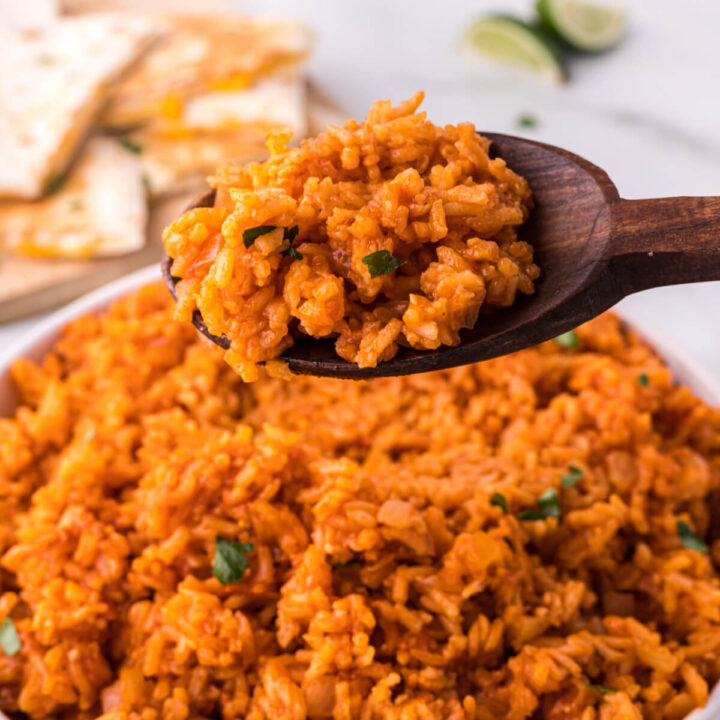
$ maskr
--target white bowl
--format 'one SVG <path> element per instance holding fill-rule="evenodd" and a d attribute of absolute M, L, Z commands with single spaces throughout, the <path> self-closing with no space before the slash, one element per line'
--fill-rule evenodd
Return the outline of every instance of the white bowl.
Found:
<path fill-rule="evenodd" d="M 17 402 L 17 397 L 9 377 L 9 369 L 14 360 L 21 357 L 40 360 L 51 347 L 63 326 L 78 316 L 105 308 L 116 299 L 146 284 L 161 279 L 159 266 L 154 264 L 112 282 L 82 297 L 57 311 L 39 323 L 14 344 L 0 353 L 0 417 L 12 416 Z M 645 340 L 659 352 L 679 380 L 686 384 L 700 397 L 711 405 L 720 405 L 720 384 L 703 368 L 699 366 L 675 347 L 669 346 L 662 338 L 654 334 L 638 330 Z M 686 720 L 716 720 L 720 715 L 720 684 L 712 694 L 707 707 L 703 710 L 692 713 Z M 1 711 L 0 720 L 9 720 Z"/>

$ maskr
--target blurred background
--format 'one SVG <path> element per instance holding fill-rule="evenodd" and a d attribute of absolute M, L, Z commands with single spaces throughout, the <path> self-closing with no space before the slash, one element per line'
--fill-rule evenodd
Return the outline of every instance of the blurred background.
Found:
<path fill-rule="evenodd" d="M 538 13 L 532 0 L 363 0 L 207 0 L 203 2 L 0 0 L 0 33 L 5 34 L 0 84 L 0 144 L 7 162 L 0 172 L 0 348 L 45 314 L 80 293 L 158 258 L 160 228 L 202 185 L 204 174 L 223 157 L 262 158 L 262 137 L 267 130 L 290 125 L 299 137 L 348 116 L 361 117 L 376 98 L 402 100 L 420 88 L 426 92 L 424 108 L 435 123 L 471 121 L 480 129 L 524 135 L 573 150 L 608 171 L 624 198 L 720 194 L 720 94 L 718 90 L 720 4 L 711 0 L 636 0 L 611 5 L 622 10 L 622 26 L 606 37 L 609 48 L 600 53 L 571 49 L 561 37 L 540 38 L 535 35 Z M 720 313 L 720 283 L 708 283 L 647 291 L 620 304 L 628 319 L 675 344 L 720 379 L 720 337 L 713 322 Z M 511 32 L 481 24 L 500 12 L 526 24 Z M 208 25 L 177 20 L 185 12 L 219 16 Z M 127 19 L 139 11 L 154 14 L 134 25 Z M 271 18 L 257 24 L 239 15 Z"/>

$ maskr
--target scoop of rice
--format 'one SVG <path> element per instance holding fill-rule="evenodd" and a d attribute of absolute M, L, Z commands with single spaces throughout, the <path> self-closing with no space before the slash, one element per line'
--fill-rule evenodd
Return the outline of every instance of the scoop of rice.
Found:
<path fill-rule="evenodd" d="M 365 368 L 394 357 L 400 344 L 425 350 L 460 343 L 459 330 L 475 326 L 479 313 L 511 305 L 517 293 L 532 294 L 539 273 L 530 244 L 518 241 L 516 228 L 527 219 L 532 197 L 526 181 L 508 168 L 504 160 L 489 157 L 490 140 L 478 135 L 470 123 L 438 128 L 416 109 L 424 96 L 420 92 L 395 108 L 387 100 L 375 103 L 363 123 L 352 120 L 287 150 L 288 135 L 272 135 L 267 142 L 273 156 L 264 163 L 225 166 L 211 181 L 217 190 L 214 208 L 193 208 L 165 230 L 164 245 L 173 259 L 172 274 L 179 278 L 177 318 L 188 320 L 197 309 L 213 335 L 225 335 L 232 343 L 225 358 L 247 380 L 257 379 L 257 363 L 280 355 L 298 334 L 334 338 L 338 355 Z"/>

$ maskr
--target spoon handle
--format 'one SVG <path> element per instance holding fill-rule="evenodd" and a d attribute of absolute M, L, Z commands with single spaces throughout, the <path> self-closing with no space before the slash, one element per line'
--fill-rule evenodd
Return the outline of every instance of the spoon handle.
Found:
<path fill-rule="evenodd" d="M 620 200 L 611 205 L 611 238 L 605 258 L 612 278 L 616 281 L 623 295 L 652 287 L 701 281 L 720 280 L 720 197 L 673 197 L 656 199 Z"/>

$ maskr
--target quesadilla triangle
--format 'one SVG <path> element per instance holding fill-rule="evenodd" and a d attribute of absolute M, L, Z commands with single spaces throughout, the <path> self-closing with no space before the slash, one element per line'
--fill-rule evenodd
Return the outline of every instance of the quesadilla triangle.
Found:
<path fill-rule="evenodd" d="M 143 128 L 132 136 L 141 152 L 143 164 L 151 193 L 156 196 L 179 191 L 210 173 L 230 159 L 242 163 L 265 158 L 268 153 L 266 145 L 267 133 L 275 131 L 290 131 L 296 140 L 307 135 L 306 83 L 298 73 L 286 74 L 262 78 L 248 88 L 234 91 L 211 91 L 195 95 L 185 102 L 181 116 L 174 119 L 161 118 Z"/>
<path fill-rule="evenodd" d="M 3 38 L 2 61 L 0 65 L 0 155 L 0 197 L 35 199 L 42 195 L 49 180 L 64 172 L 106 99 L 109 85 L 140 56 L 162 32 L 163 24 L 159 19 L 116 13 L 100 13 L 92 15 L 63 19 L 31 32 L 6 34 Z"/>
<path fill-rule="evenodd" d="M 250 18 L 229 13 L 200 16 L 172 16 L 164 18 L 171 30 L 134 66 L 114 88 L 109 104 L 102 117 L 103 124 L 117 128 L 127 128 L 151 121 L 160 116 L 172 119 L 182 115 L 184 101 L 190 96 L 211 91 L 233 91 L 247 88 L 260 78 L 282 71 L 296 69 L 307 56 L 310 46 L 310 34 L 305 28 L 289 21 L 264 18 Z"/>
<path fill-rule="evenodd" d="M 18 253 L 36 257 L 86 258 L 121 255 L 140 249 L 146 241 L 147 205 L 140 159 L 116 138 L 97 137 L 89 139 L 66 178 L 59 176 L 53 181 L 54 193 L 36 202 L 14 201 L 0 203 L 0 245 Z"/>

